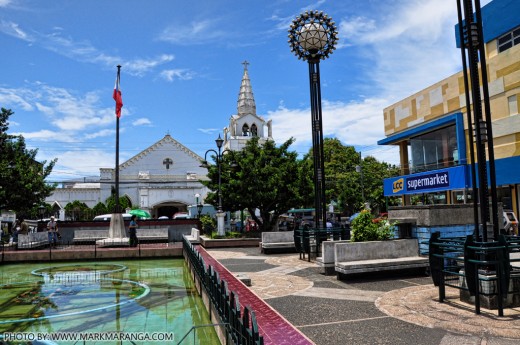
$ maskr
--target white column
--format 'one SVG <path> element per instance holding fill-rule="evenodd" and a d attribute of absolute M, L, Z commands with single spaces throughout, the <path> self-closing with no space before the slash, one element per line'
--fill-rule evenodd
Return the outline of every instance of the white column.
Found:
<path fill-rule="evenodd" d="M 217 212 L 217 233 L 219 236 L 223 236 L 225 235 L 224 224 L 225 223 L 224 220 L 226 213 L 224 212 Z"/>

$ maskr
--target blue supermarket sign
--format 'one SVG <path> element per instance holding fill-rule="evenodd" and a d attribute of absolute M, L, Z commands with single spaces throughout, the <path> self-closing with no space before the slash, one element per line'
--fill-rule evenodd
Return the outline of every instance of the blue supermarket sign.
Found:
<path fill-rule="evenodd" d="M 387 196 L 434 192 L 446 190 L 466 188 L 468 185 L 467 180 L 466 167 L 465 165 L 445 169 L 410 175 L 401 176 L 384 180 L 384 195 Z"/>

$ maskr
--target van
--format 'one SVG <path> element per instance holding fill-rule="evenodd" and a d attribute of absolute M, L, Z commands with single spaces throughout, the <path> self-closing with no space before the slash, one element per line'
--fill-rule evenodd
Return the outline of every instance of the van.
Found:
<path fill-rule="evenodd" d="M 102 214 L 104 215 L 99 215 L 95 217 L 94 217 L 93 221 L 110 221 L 111 219 L 112 214 Z M 125 214 L 122 214 L 124 220 L 126 221 L 131 219 L 132 215 L 128 213 L 123 213 Z"/>

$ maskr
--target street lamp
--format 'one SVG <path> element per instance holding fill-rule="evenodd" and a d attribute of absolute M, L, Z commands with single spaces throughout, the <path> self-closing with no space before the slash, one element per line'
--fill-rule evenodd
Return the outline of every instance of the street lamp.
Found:
<path fill-rule="evenodd" d="M 40 217 L 40 221 L 43 221 L 43 217 L 46 209 L 44 205 L 40 205 L 38 208 L 38 210 Z"/>
<path fill-rule="evenodd" d="M 467 118 L 469 130 L 474 132 L 474 138 L 475 148 L 473 148 L 473 135 L 469 136 L 472 159 L 471 166 L 473 176 L 475 176 L 475 161 L 473 156 L 475 149 L 478 163 L 478 185 L 474 177 L 472 181 L 473 187 L 474 216 L 475 221 L 474 238 L 478 241 L 488 242 L 488 228 L 493 231 L 493 240 L 498 241 L 499 229 L 494 148 L 490 102 L 490 93 L 488 87 L 486 56 L 480 2 L 475 0 L 475 11 L 471 0 L 457 0 L 457 7 L 459 27 L 459 36 L 464 75 L 464 84 L 467 108 Z M 477 206 L 477 189 L 480 211 Z M 471 112 L 473 112 L 473 129 L 472 126 L 472 119 Z M 492 210 L 490 215 L 490 202 Z M 486 152 L 488 157 L 486 163 Z"/>
<path fill-rule="evenodd" d="M 314 11 L 307 11 L 292 21 L 289 31 L 289 43 L 292 51 L 298 58 L 308 62 L 309 66 L 310 94 L 310 99 L 312 122 L 312 131 L 314 171 L 315 213 L 315 226 L 321 228 L 326 228 L 326 212 L 325 183 L 323 141 L 321 98 L 319 66 L 319 61 L 327 58 L 336 49 L 335 45 L 338 39 L 337 28 L 331 18 L 322 12 Z"/>
<path fill-rule="evenodd" d="M 199 202 L 200 195 L 198 192 L 196 195 L 195 193 L 196 200 L 196 204 L 198 215 L 198 219 L 200 219 L 202 210 L 203 208 L 203 204 Z"/>
<path fill-rule="evenodd" d="M 223 154 L 230 150 L 221 151 L 222 147 L 224 141 L 219 134 L 219 138 L 215 140 L 217 146 L 218 152 L 214 149 L 210 149 L 206 151 L 204 159 L 199 167 L 208 168 L 210 167 L 207 161 L 207 154 L 212 151 L 216 156 L 216 162 L 218 169 L 218 198 L 217 221 L 217 227 L 218 235 L 222 236 L 225 234 L 224 229 L 224 221 L 225 213 L 222 208 L 221 185 L 221 167 L 223 160 Z"/>
<path fill-rule="evenodd" d="M 365 202 L 364 187 L 364 183 L 363 170 L 361 165 L 357 165 L 355 168 L 357 173 L 361 174 L 360 175 L 361 187 L 362 197 L 364 208 L 366 208 Z"/>

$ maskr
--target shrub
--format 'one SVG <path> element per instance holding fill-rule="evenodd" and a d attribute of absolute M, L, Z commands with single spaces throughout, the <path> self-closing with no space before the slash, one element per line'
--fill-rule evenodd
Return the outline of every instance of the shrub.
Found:
<path fill-rule="evenodd" d="M 374 219 L 370 211 L 368 210 L 363 210 L 351 223 L 352 232 L 351 233 L 351 242 L 357 242 L 370 241 L 387 240 L 393 237 L 393 225 L 387 219 Z"/>

